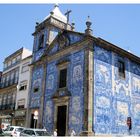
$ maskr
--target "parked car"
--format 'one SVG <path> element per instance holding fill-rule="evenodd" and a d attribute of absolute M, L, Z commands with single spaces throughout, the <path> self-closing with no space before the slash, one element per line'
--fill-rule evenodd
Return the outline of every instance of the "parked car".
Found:
<path fill-rule="evenodd" d="M 48 132 L 44 129 L 37 129 L 25 128 L 20 134 L 20 136 L 28 136 L 26 137 L 35 136 L 50 136 Z"/>
<path fill-rule="evenodd" d="M 4 134 L 4 133 L 2 129 L 0 127 L 0 137 L 5 135 Z"/>
<path fill-rule="evenodd" d="M 18 126 L 10 126 L 4 131 L 4 135 L 7 136 L 13 136 L 17 137 L 21 134 L 19 133 L 25 128 Z"/>

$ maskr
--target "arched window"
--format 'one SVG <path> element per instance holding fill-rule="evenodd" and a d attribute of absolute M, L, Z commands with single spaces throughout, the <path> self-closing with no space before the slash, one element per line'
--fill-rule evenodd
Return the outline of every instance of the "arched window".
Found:
<path fill-rule="evenodd" d="M 39 40 L 39 44 L 38 49 L 44 48 L 43 47 L 44 39 L 44 34 L 42 34 L 41 36 L 40 34 Z"/>

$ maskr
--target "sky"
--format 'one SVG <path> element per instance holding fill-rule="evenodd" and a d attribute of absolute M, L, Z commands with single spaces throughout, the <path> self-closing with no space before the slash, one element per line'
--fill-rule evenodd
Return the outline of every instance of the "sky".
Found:
<path fill-rule="evenodd" d="M 63 14 L 68 10 L 72 10 L 70 17 L 70 23 L 74 21 L 75 23 L 75 31 L 84 32 L 86 28 L 86 20 L 89 15 L 92 23 L 93 36 L 102 38 L 122 48 L 122 49 L 129 50 L 134 54 L 140 57 L 140 52 L 139 48 L 140 44 L 140 4 L 83 4 L 61 4 L 60 2 L 59 7 Z M 5 58 L 16 51 L 22 47 L 32 50 L 33 46 L 33 38 L 32 34 L 35 30 L 35 22 L 42 22 L 45 17 L 50 13 L 54 6 L 54 4 L 50 4 L 44 3 L 46 4 L 0 4 L 0 71 L 4 70 L 3 69 L 3 62 Z"/>

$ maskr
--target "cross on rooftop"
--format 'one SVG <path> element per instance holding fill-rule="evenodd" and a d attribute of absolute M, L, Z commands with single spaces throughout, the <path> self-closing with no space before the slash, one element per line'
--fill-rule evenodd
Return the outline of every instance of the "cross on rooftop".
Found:
<path fill-rule="evenodd" d="M 67 16 L 67 24 L 69 21 L 69 16 L 72 11 L 70 10 L 66 10 L 68 11 L 64 14 Z"/>

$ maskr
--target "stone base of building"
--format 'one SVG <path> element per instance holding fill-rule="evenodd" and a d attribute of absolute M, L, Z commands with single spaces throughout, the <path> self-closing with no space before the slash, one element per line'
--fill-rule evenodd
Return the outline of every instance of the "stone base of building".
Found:
<path fill-rule="evenodd" d="M 79 136 L 95 136 L 94 132 L 92 130 L 91 132 L 87 131 L 83 131 L 82 134 L 81 132 Z"/>

